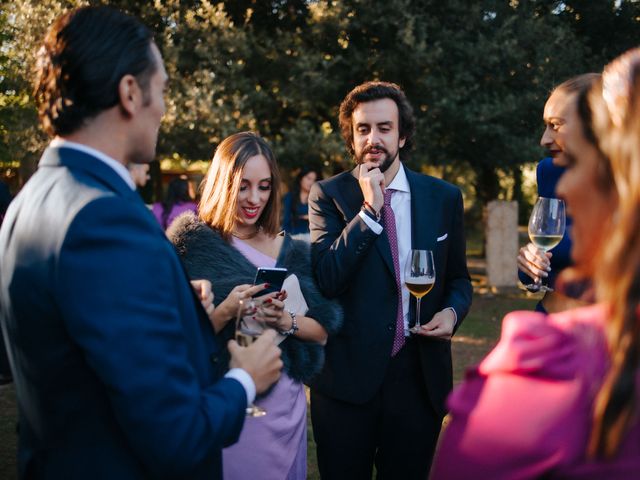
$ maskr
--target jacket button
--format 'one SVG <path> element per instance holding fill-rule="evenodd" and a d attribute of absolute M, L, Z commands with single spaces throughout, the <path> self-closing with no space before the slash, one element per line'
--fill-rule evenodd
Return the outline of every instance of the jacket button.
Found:
<path fill-rule="evenodd" d="M 219 359 L 218 355 L 214 354 L 213 353 L 210 357 L 210 359 L 211 363 L 215 365 L 219 363 Z"/>
<path fill-rule="evenodd" d="M 387 326 L 387 329 L 390 331 L 394 330 L 394 325 L 391 323 L 390 322 Z"/>

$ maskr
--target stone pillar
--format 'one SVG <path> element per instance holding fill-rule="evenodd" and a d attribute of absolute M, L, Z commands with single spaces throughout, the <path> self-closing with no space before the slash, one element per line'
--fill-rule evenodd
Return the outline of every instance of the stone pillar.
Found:
<path fill-rule="evenodd" d="M 518 252 L 518 207 L 517 202 L 497 201 L 488 202 L 487 209 L 486 250 L 487 279 L 489 285 L 493 287 L 517 287 L 517 266 L 516 259 Z"/>

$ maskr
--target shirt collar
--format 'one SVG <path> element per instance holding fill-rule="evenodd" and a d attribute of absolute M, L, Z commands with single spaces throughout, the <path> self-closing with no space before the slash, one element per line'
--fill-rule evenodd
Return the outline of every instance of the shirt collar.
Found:
<path fill-rule="evenodd" d="M 52 147 L 59 148 L 63 147 L 77 150 L 90 155 L 103 162 L 113 169 L 129 186 L 133 190 L 137 189 L 127 168 L 121 163 L 100 151 L 86 145 L 66 140 L 57 136 L 51 141 L 50 146 Z"/>
<path fill-rule="evenodd" d="M 386 188 L 387 188 L 402 192 L 410 193 L 410 188 L 409 184 L 404 167 L 401 162 L 399 168 L 395 176 L 391 182 Z"/>

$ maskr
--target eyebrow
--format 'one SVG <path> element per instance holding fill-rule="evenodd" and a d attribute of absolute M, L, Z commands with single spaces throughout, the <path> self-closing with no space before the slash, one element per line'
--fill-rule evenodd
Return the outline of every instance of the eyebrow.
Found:
<path fill-rule="evenodd" d="M 258 181 L 258 183 L 261 183 L 267 181 L 271 182 L 272 180 L 272 178 L 270 177 L 266 177 Z M 250 183 L 250 180 L 246 179 L 247 178 L 242 178 L 241 181 L 244 182 Z"/>
<path fill-rule="evenodd" d="M 393 125 L 393 121 L 389 120 L 390 121 L 384 121 L 375 123 L 375 125 L 380 126 L 391 126 Z M 372 124 L 371 123 L 365 122 L 360 122 L 356 124 L 356 127 L 364 126 L 368 126 Z"/>

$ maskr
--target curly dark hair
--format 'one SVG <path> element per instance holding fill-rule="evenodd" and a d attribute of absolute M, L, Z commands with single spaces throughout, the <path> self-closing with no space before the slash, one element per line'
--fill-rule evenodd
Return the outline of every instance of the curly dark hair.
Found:
<path fill-rule="evenodd" d="M 339 111 L 339 121 L 342 135 L 345 141 L 348 152 L 353 156 L 355 153 L 353 145 L 353 135 L 352 114 L 356 107 L 361 103 L 388 98 L 396 103 L 399 113 L 399 137 L 405 139 L 405 144 L 399 151 L 401 160 L 406 160 L 414 145 L 413 138 L 415 131 L 415 119 L 412 108 L 403 91 L 396 83 L 371 81 L 359 85 L 349 92 L 341 104 Z"/>
<path fill-rule="evenodd" d="M 151 45 L 153 41 L 152 33 L 135 18 L 109 7 L 100 6 L 74 9 L 59 17 L 50 28 L 38 53 L 35 74 L 34 96 L 43 128 L 49 135 L 68 135 L 82 126 L 85 121 L 118 104 L 119 100 L 118 85 L 123 76 L 129 74 L 135 77 L 143 92 L 145 104 L 150 102 L 149 83 L 157 67 L 152 54 Z"/>

